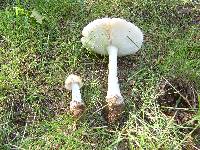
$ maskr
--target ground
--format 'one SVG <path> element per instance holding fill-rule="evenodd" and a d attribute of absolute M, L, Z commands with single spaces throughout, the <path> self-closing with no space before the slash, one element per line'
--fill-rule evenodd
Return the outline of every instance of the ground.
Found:
<path fill-rule="evenodd" d="M 146 1 L 136 0 L 112 0 L 108 1 L 100 0 L 36 0 L 32 1 L 22 0 L 8 0 L 0 3 L 0 63 L 1 67 L 0 80 L 0 149 L 120 149 L 196 149 L 200 148 L 200 122 L 199 100 L 200 90 L 200 35 L 199 31 L 200 23 L 200 5 L 199 1 L 175 0 Z M 106 123 L 103 110 L 107 88 L 108 58 L 94 53 L 84 48 L 80 42 L 82 29 L 92 20 L 106 16 L 123 18 L 136 24 L 143 31 L 145 39 L 142 48 L 134 55 L 118 58 L 118 72 L 121 90 L 125 100 L 125 111 L 119 123 L 111 126 Z M 80 120 L 74 120 L 69 113 L 69 104 L 72 94 L 64 89 L 64 81 L 71 72 L 83 77 L 84 85 L 81 90 L 82 95 L 87 107 L 85 112 Z M 183 121 L 176 120 L 178 111 L 190 110 L 189 116 Z M 185 97 L 192 98 L 192 106 L 180 102 Z M 174 110 L 168 115 L 163 109 L 163 103 L 165 108 L 169 107 Z M 166 95 L 168 90 L 172 90 L 172 95 Z M 166 105 L 171 100 L 175 105 Z M 180 107 L 176 107 L 181 103 Z"/>

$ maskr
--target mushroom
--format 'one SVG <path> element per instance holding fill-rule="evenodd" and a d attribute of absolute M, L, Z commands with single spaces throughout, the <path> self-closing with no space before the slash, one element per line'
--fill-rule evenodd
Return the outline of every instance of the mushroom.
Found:
<path fill-rule="evenodd" d="M 82 86 L 82 82 L 80 77 L 76 75 L 72 74 L 70 75 L 69 75 L 65 81 L 65 87 L 67 90 L 71 90 L 72 92 L 72 99 L 70 103 L 70 111 L 75 118 L 76 118 L 80 117 L 83 112 L 84 112 L 85 106 L 84 102 L 82 100 L 81 96 L 80 89 Z"/>
<path fill-rule="evenodd" d="M 90 23 L 83 29 L 82 33 L 83 37 L 82 37 L 81 41 L 84 47 L 91 49 L 97 53 L 103 55 L 109 55 L 109 62 L 108 69 L 109 67 L 108 82 L 108 89 L 106 99 L 107 104 L 108 108 L 107 109 L 107 120 L 111 123 L 117 121 L 120 117 L 123 110 L 124 104 L 124 100 L 121 94 L 118 81 L 117 72 L 117 56 L 123 56 L 132 54 L 138 51 L 141 47 L 143 40 L 143 33 L 138 27 L 131 23 L 123 19 L 117 18 L 103 18 L 101 19 L 97 19 Z"/>

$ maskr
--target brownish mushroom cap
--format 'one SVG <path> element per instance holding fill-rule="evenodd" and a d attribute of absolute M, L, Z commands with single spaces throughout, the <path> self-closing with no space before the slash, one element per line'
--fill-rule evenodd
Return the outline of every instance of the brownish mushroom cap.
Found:
<path fill-rule="evenodd" d="M 82 81 L 80 77 L 76 75 L 72 74 L 70 75 L 69 75 L 65 81 L 65 87 L 67 90 L 71 90 L 72 88 L 72 83 L 76 83 L 80 86 L 78 87 L 82 87 Z"/>

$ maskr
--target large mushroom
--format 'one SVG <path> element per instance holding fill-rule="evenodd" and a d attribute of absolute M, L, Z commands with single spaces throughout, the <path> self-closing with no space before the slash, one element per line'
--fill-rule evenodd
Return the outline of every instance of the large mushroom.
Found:
<path fill-rule="evenodd" d="M 72 113 L 73 117 L 77 118 L 81 116 L 85 108 L 85 107 L 84 103 L 81 97 L 80 89 L 82 86 L 82 82 L 80 77 L 76 75 L 72 74 L 70 75 L 69 75 L 65 81 L 65 87 L 67 90 L 71 90 L 72 92 L 72 99 L 70 103 L 70 112 Z"/>
<path fill-rule="evenodd" d="M 83 36 L 81 40 L 83 45 L 87 48 L 91 49 L 97 53 L 103 55 L 109 55 L 109 63 L 108 68 L 109 66 L 108 83 L 108 89 L 107 93 L 106 100 L 108 107 L 107 121 L 111 123 L 117 121 L 120 117 L 123 110 L 124 102 L 123 98 L 120 91 L 117 74 L 117 56 L 123 56 L 132 54 L 138 51 L 142 45 L 143 39 L 143 33 L 138 27 L 131 23 L 123 19 L 117 18 L 104 18 L 98 19 L 90 23 L 83 29 L 82 34 Z"/>

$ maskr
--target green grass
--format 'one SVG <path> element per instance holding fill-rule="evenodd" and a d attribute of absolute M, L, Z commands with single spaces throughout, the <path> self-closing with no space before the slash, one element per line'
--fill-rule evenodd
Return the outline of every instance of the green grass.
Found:
<path fill-rule="evenodd" d="M 200 141 L 200 137 L 192 134 L 193 129 L 199 126 L 199 124 L 191 128 L 190 124 L 178 125 L 171 118 L 165 116 L 160 110 L 155 101 L 158 94 L 157 87 L 160 80 L 164 77 L 181 77 L 194 82 L 197 87 L 198 95 L 200 95 L 200 46 L 199 17 L 200 13 L 199 8 L 200 4 L 178 0 L 159 1 L 147 0 L 126 0 L 122 1 L 118 0 L 107 1 L 101 0 L 96 1 L 88 0 L 45 0 L 23 1 L 17 0 L 15 1 L 7 1 L 0 5 L 0 63 L 1 67 L 0 78 L 0 149 L 105 149 L 180 149 L 186 145 L 192 135 L 193 141 Z M 119 58 L 119 75 L 122 93 L 125 99 L 126 107 L 126 115 L 123 125 L 117 125 L 112 128 L 107 127 L 101 111 L 102 105 L 105 99 L 107 86 L 107 69 L 108 58 L 97 55 L 83 48 L 80 41 L 82 28 L 92 20 L 106 16 L 123 18 L 134 23 L 143 30 L 145 37 L 145 41 L 141 50 L 135 55 Z M 81 92 L 87 107 L 84 117 L 78 121 L 74 121 L 69 114 L 69 105 L 71 93 L 64 89 L 64 83 L 65 77 L 71 73 L 75 73 L 81 76 L 85 82 Z M 42 24 L 38 23 L 31 15 L 32 10 L 38 11 L 44 18 Z M 181 132 L 185 127 L 190 127 L 190 132 Z M 138 104 L 138 96 L 140 97 L 141 107 L 137 110 Z M 198 114 L 192 119 L 194 120 L 199 118 Z"/>

